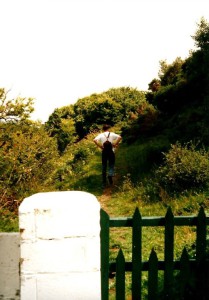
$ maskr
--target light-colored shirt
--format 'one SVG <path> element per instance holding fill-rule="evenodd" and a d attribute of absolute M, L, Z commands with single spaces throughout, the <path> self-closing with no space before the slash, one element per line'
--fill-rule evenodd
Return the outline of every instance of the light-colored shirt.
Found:
<path fill-rule="evenodd" d="M 109 136 L 108 140 L 114 145 L 114 144 L 116 141 L 116 140 L 121 136 L 113 132 L 110 132 L 110 135 L 109 135 L 109 131 L 108 131 L 101 133 L 93 139 L 95 140 L 101 144 L 102 146 L 103 144 L 106 140 L 107 140 L 108 134 Z"/>

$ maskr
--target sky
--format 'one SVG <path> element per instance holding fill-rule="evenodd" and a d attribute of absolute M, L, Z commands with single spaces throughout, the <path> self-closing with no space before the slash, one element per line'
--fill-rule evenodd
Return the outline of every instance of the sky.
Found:
<path fill-rule="evenodd" d="M 0 87 L 9 90 L 8 98 L 25 97 L 33 97 L 35 111 L 31 116 L 35 120 L 47 121 L 49 116 L 55 109 L 74 103 L 79 99 L 95 93 L 101 93 L 111 88 L 124 87 L 128 86 L 140 90 L 147 90 L 149 82 L 158 77 L 159 63 L 162 59 L 171 64 L 177 57 L 188 58 L 190 50 L 195 49 L 194 41 L 192 37 L 202 16 L 209 22 L 209 0 L 0 0 L 0 9 L 1 13 L 0 22 L 1 41 L 0 54 Z"/>

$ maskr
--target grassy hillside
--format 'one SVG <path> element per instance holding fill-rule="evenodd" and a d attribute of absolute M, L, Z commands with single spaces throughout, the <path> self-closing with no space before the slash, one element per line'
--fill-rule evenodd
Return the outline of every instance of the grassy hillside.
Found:
<path fill-rule="evenodd" d="M 76 178 L 74 182 L 74 188 L 92 193 L 97 197 L 102 207 L 111 217 L 128 216 L 132 216 L 137 206 L 139 208 L 142 216 L 163 216 L 166 214 L 168 207 L 172 208 L 174 215 L 197 215 L 200 207 L 202 206 L 209 212 L 208 196 L 206 192 L 183 194 L 177 197 L 171 197 L 163 190 L 161 190 L 158 200 L 149 196 L 154 194 L 155 185 L 151 173 L 153 166 L 152 160 L 154 161 L 153 154 L 156 158 L 155 148 L 158 144 L 151 140 L 144 144 L 137 143 L 128 146 L 122 143 L 116 153 L 116 172 L 113 187 L 108 187 L 102 190 L 101 165 L 101 151 L 96 149 L 87 160 L 87 164 L 85 166 L 81 177 Z M 111 229 L 110 240 L 110 259 L 115 260 L 120 248 L 122 248 L 125 255 L 126 262 L 131 260 L 132 232 L 130 228 L 115 228 Z M 148 260 L 151 251 L 154 246 L 159 259 L 163 259 L 164 255 L 164 230 L 161 228 L 144 228 L 142 232 L 142 241 L 143 245 L 142 252 L 143 260 Z M 175 229 L 175 251 L 174 255 L 175 259 L 179 259 L 181 255 L 183 248 L 186 247 L 191 257 L 194 255 L 193 250 L 196 236 L 193 228 L 185 227 Z M 115 282 L 113 278 L 110 282 L 110 299 L 115 299 L 114 289 L 115 287 Z M 131 279 L 127 274 L 126 281 L 127 299 L 130 294 L 131 288 Z M 144 298 L 146 294 L 146 289 L 147 279 L 145 274 L 143 278 Z M 91 145 L 93 136 L 91 134 L 85 142 Z M 160 147 L 164 147 L 159 139 Z"/>
<path fill-rule="evenodd" d="M 69 182 L 68 178 L 65 182 L 65 189 L 73 189 L 86 191 L 95 195 L 100 203 L 102 208 L 112 217 L 127 216 L 132 216 L 137 206 L 140 210 L 142 216 L 164 216 L 169 206 L 175 215 L 196 215 L 202 205 L 209 212 L 209 195 L 206 190 L 201 192 L 190 192 L 179 195 L 176 197 L 172 197 L 162 189 L 159 192 L 158 198 L 155 197 L 155 182 L 151 171 L 155 164 L 151 162 L 156 160 L 156 151 L 154 151 L 158 144 L 151 140 L 144 144 L 137 143 L 131 145 L 121 144 L 116 153 L 116 172 L 114 180 L 114 185 L 105 189 L 102 188 L 101 166 L 101 151 L 95 147 L 92 141 L 94 135 L 90 134 L 88 138 L 81 142 L 85 144 L 85 148 L 91 149 L 90 154 L 83 164 L 82 171 Z M 131 234 L 126 230 L 116 229 L 111 238 L 112 257 L 114 258 L 119 248 L 125 249 L 125 253 L 129 259 L 130 257 Z M 160 250 L 159 257 L 163 255 L 163 244 L 162 233 L 159 229 L 154 231 L 146 230 L 144 236 L 144 258 L 147 258 L 153 246 Z M 179 256 L 185 244 L 190 249 L 194 241 L 194 234 L 191 228 L 181 228 L 175 233 L 178 240 L 175 256 Z M 161 147 L 164 148 L 163 144 L 158 140 Z"/>
<path fill-rule="evenodd" d="M 112 217 L 127 216 L 132 216 L 136 208 L 139 208 L 142 216 L 164 216 L 169 206 L 172 208 L 174 215 L 196 215 L 202 205 L 209 213 L 209 195 L 206 190 L 201 192 L 189 192 L 176 196 L 171 196 L 162 189 L 158 192 L 158 197 L 156 197 L 156 185 L 152 171 L 162 159 L 161 155 L 167 146 L 167 141 L 158 137 L 150 139 L 143 143 L 138 142 L 128 145 L 123 142 L 120 145 L 116 153 L 116 173 L 114 179 L 114 185 L 105 189 L 102 188 L 101 164 L 101 151 L 97 149 L 93 142 L 94 134 L 90 134 L 84 139 L 75 145 L 71 145 L 60 159 L 58 163 L 58 167 L 54 174 L 55 183 L 51 190 L 79 190 L 88 192 L 94 194 L 100 203 L 102 208 Z M 127 261 L 131 260 L 131 243 L 132 233 L 130 228 L 116 228 L 111 230 L 110 239 L 110 259 L 115 260 L 119 249 L 122 248 Z M 142 234 L 142 241 L 143 245 L 142 252 L 143 260 L 148 260 L 152 248 L 154 247 L 157 253 L 159 259 L 163 259 L 164 239 L 164 231 L 160 228 L 144 228 Z M 175 259 L 179 259 L 185 245 L 192 257 L 193 254 L 193 246 L 195 242 L 195 233 L 192 228 L 182 227 L 175 230 L 175 251 L 174 255 Z M 6 212 L 4 216 L 3 213 L 0 220 L 0 228 L 4 231 L 18 231 L 18 219 Z M 110 283 L 110 299 L 115 299 L 114 292 L 115 282 L 113 278 Z M 130 276 L 127 276 L 127 295 L 129 295 L 131 290 L 131 283 Z M 144 289 L 146 292 L 146 285 L 147 279 L 145 274 L 143 280 Z M 118 127 L 114 129 L 118 132 Z"/>
<path fill-rule="evenodd" d="M 204 207 L 208 208 L 208 199 L 207 190 L 195 192 L 189 192 L 175 196 L 171 196 L 164 190 L 157 185 L 153 171 L 158 165 L 162 163 L 162 153 L 167 150 L 169 142 L 162 136 L 157 136 L 140 142 L 139 140 L 129 146 L 122 141 L 116 153 L 116 175 L 114 179 L 114 186 L 106 190 L 102 190 L 101 164 L 101 150 L 96 148 L 93 142 L 93 138 L 96 134 L 90 134 L 76 144 L 70 145 L 66 150 L 57 163 L 57 168 L 54 172 L 53 185 L 50 186 L 48 190 L 79 190 L 86 191 L 95 195 L 111 216 L 131 216 L 137 206 L 140 208 L 142 215 L 164 215 L 168 206 L 172 207 L 174 213 L 179 214 L 189 213 L 194 214 L 198 212 L 200 205 L 204 205 Z M 10 220 L 9 213 L 5 218 L 9 224 Z M 116 132 L 120 132 L 120 128 L 113 128 Z M 4 218 L 2 214 L 1 221 L 2 223 Z M 7 231 L 9 226 L 6 225 Z"/>

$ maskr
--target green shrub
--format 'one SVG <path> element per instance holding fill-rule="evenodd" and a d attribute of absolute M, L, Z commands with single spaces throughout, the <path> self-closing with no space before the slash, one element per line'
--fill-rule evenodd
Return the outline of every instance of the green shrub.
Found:
<path fill-rule="evenodd" d="M 188 189 L 198 189 L 203 188 L 207 186 L 209 182 L 209 153 L 203 148 L 199 149 L 191 142 L 185 145 L 181 145 L 178 141 L 175 145 L 171 145 L 171 148 L 168 153 L 164 153 L 164 165 L 158 168 L 156 172 L 158 176 L 160 184 L 165 188 L 170 191 L 175 192 L 181 192 Z"/>
<path fill-rule="evenodd" d="M 0 232 L 19 232 L 19 228 L 18 217 L 14 212 L 10 212 L 9 210 L 1 208 L 0 215 Z"/>
<path fill-rule="evenodd" d="M 50 138 L 40 123 L 29 123 L 18 124 L 14 123 L 4 123 L 0 131 L 0 190 L 2 191 L 0 197 L 0 210 L 3 208 L 7 208 L 11 211 L 17 211 L 17 208 L 22 199 L 34 193 L 48 189 L 52 175 L 57 164 L 58 155 L 56 147 L 56 141 L 52 138 Z"/>

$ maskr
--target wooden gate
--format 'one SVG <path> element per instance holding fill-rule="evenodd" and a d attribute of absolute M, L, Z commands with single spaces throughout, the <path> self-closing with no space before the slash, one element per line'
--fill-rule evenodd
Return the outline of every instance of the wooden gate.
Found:
<path fill-rule="evenodd" d="M 123 218 L 110 218 L 105 211 L 101 210 L 101 274 L 102 300 L 109 300 L 109 275 L 115 272 L 115 300 L 121 300 L 125 299 L 125 272 L 131 272 L 132 276 L 132 300 L 145 300 L 142 297 L 142 271 L 148 271 L 148 285 L 147 299 L 151 300 L 164 299 L 175 300 L 188 299 L 209 300 L 209 250 L 207 236 L 207 227 L 209 224 L 209 218 L 205 213 L 203 208 L 200 209 L 198 216 L 174 216 L 170 207 L 164 217 L 142 217 L 138 209 L 136 209 L 133 217 Z M 119 251 L 115 262 L 109 262 L 109 240 L 111 227 L 132 227 L 132 261 L 125 261 L 124 255 L 121 248 Z M 147 227 L 164 226 L 164 260 L 159 262 L 156 251 L 152 249 L 148 261 L 142 261 L 142 227 Z M 175 226 L 195 226 L 196 230 L 196 247 L 194 257 L 190 258 L 186 249 L 184 247 L 180 260 L 174 261 L 174 230 Z M 163 288 L 163 292 L 159 293 L 158 281 L 158 274 L 160 270 L 164 272 Z M 173 274 L 178 269 L 178 276 Z"/>

